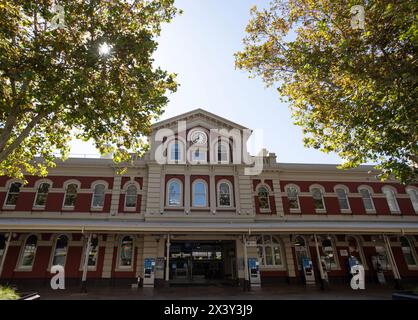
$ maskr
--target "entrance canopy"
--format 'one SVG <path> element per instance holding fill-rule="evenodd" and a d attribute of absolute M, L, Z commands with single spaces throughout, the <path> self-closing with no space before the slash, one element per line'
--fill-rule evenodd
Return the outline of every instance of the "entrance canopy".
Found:
<path fill-rule="evenodd" d="M 139 220 L 93 219 L 53 219 L 33 218 L 29 219 L 21 218 L 17 219 L 7 218 L 0 218 L 0 231 L 50 231 L 85 232 L 117 232 L 154 233 L 220 233 L 226 234 L 231 233 L 302 233 L 362 233 L 371 234 L 375 233 L 412 234 L 418 234 L 418 222 L 372 221 L 374 222 L 348 221 L 284 221 L 243 223 L 239 222 L 230 223 L 218 222 L 148 222 Z"/>

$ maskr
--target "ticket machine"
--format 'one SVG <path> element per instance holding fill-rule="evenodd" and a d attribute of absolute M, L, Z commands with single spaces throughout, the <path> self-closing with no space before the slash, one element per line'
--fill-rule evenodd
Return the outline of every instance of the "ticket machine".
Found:
<path fill-rule="evenodd" d="M 302 267 L 304 275 L 305 283 L 307 285 L 315 285 L 315 276 L 314 274 L 312 261 L 307 257 L 304 257 L 302 260 Z"/>
<path fill-rule="evenodd" d="M 154 287 L 155 271 L 155 259 L 153 258 L 145 258 L 144 261 L 144 277 L 143 286 L 146 287 Z"/>
<path fill-rule="evenodd" d="M 259 262 L 257 258 L 249 258 L 248 261 L 248 265 L 250 282 L 250 286 L 253 287 L 260 287 L 261 285 L 261 279 L 259 267 Z"/>

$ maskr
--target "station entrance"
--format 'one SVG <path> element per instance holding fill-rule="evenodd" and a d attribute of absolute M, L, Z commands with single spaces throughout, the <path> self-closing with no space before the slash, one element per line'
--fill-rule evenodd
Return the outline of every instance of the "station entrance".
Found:
<path fill-rule="evenodd" d="M 170 284 L 191 284 L 207 285 L 214 284 L 234 284 L 237 277 L 235 241 L 215 241 L 180 241 L 172 242 L 170 248 Z"/>

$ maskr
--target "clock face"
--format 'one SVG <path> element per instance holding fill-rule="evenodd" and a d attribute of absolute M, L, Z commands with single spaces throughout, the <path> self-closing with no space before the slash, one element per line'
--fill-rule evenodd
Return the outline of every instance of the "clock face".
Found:
<path fill-rule="evenodd" d="M 205 133 L 201 131 L 194 131 L 191 136 L 191 140 L 193 144 L 197 144 L 201 145 L 206 144 L 207 140 L 207 137 Z"/>

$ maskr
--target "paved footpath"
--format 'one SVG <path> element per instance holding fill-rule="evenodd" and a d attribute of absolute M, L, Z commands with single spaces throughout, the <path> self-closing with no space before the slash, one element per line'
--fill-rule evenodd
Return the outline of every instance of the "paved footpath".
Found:
<path fill-rule="evenodd" d="M 325 290 L 321 290 L 317 287 L 309 288 L 299 285 L 283 285 L 253 289 L 245 293 L 241 287 L 223 287 L 219 286 L 197 287 L 144 288 L 132 289 L 128 286 L 106 287 L 96 287 L 90 286 L 87 293 L 81 293 L 79 288 L 71 288 L 64 290 L 54 290 L 47 288 L 26 288 L 30 291 L 37 291 L 40 295 L 42 300 L 133 300 L 178 300 L 197 299 L 220 300 L 244 300 L 248 299 L 263 300 L 370 300 L 388 300 L 392 299 L 393 289 L 385 287 L 375 286 L 370 287 L 365 290 L 353 290 L 347 286 L 332 286 Z"/>

